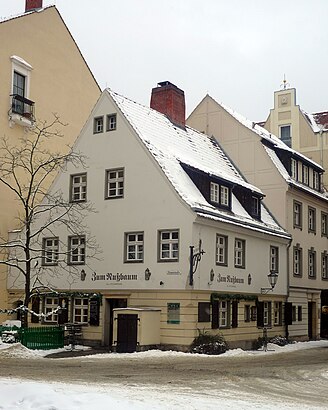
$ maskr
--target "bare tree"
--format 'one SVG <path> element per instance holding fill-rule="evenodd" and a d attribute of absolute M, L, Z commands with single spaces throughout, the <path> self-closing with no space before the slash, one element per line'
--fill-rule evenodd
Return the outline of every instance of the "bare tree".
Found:
<path fill-rule="evenodd" d="M 41 123 L 30 129 L 14 146 L 5 136 L 0 142 L 0 184 L 15 198 L 18 211 L 17 219 L 14 224 L 17 229 L 14 236 L 6 233 L 0 233 L 0 264 L 5 265 L 13 272 L 24 287 L 24 305 L 27 309 L 31 295 L 31 289 L 36 276 L 42 275 L 42 258 L 52 258 L 56 263 L 46 271 L 54 276 L 67 269 L 66 259 L 68 253 L 74 253 L 74 248 L 68 249 L 64 246 L 59 248 L 63 250 L 52 255 L 44 255 L 42 243 L 44 237 L 57 236 L 53 233 L 61 227 L 65 227 L 69 234 L 78 236 L 85 235 L 88 252 L 88 257 L 97 255 L 99 251 L 95 240 L 89 233 L 84 221 L 87 214 L 95 211 L 89 202 L 73 202 L 66 198 L 61 191 L 48 190 L 50 184 L 57 173 L 66 170 L 69 164 L 80 169 L 86 166 L 85 162 L 86 158 L 81 154 L 68 147 L 65 152 L 52 152 L 49 148 L 49 140 L 54 147 L 54 140 L 63 137 L 57 128 L 64 126 L 56 115 L 52 123 Z M 74 271 L 70 266 L 69 271 L 71 284 L 74 282 Z M 38 269 L 34 268 L 38 265 Z"/>

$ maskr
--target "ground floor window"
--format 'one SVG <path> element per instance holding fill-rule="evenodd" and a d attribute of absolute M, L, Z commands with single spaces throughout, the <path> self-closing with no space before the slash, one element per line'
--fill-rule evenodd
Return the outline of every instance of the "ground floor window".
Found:
<path fill-rule="evenodd" d="M 208 302 L 199 302 L 198 305 L 198 322 L 210 322 L 210 303 Z"/>
<path fill-rule="evenodd" d="M 282 323 L 282 302 L 274 302 L 274 325 L 276 326 L 280 326 Z"/>
<path fill-rule="evenodd" d="M 55 311 L 59 304 L 59 299 L 55 297 L 46 297 L 45 299 L 44 308 L 44 312 L 47 316 L 44 318 L 44 322 L 47 323 L 51 322 L 52 323 L 57 323 L 58 319 L 58 313 L 50 313 Z"/>
<path fill-rule="evenodd" d="M 76 298 L 74 299 L 73 318 L 75 323 L 88 323 L 89 302 L 89 298 Z"/>

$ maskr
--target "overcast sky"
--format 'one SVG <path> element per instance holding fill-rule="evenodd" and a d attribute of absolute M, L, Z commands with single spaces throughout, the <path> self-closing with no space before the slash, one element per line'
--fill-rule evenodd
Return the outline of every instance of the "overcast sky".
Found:
<path fill-rule="evenodd" d="M 328 66 L 328 0 L 110 0 L 43 0 L 43 6 L 55 4 L 63 17 L 102 89 L 108 87 L 143 104 L 149 105 L 151 88 L 161 81 L 169 80 L 185 91 L 188 114 L 207 93 L 252 120 L 265 120 L 273 104 L 273 92 L 279 89 L 285 73 L 288 83 L 297 89 L 297 103 L 309 113 L 328 110 L 327 90 Z M 23 12 L 25 8 L 25 0 L 0 0 L 0 18 Z"/>

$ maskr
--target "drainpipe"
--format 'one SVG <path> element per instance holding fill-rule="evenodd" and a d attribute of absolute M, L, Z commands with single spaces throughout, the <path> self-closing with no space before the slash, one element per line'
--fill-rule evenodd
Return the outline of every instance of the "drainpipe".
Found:
<path fill-rule="evenodd" d="M 290 263 L 290 248 L 292 243 L 292 239 L 291 238 L 287 246 L 287 295 L 286 302 L 288 301 L 290 294 L 290 275 L 289 277 L 290 271 L 290 267 L 289 269 Z M 285 319 L 285 324 L 286 330 L 285 330 L 287 342 L 289 339 L 289 334 L 288 325 Z"/>

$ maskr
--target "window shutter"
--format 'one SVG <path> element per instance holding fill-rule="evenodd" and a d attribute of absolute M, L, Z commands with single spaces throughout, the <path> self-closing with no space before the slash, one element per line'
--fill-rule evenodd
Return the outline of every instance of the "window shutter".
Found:
<path fill-rule="evenodd" d="M 238 327 L 238 302 L 237 300 L 233 300 L 232 303 L 232 321 L 231 325 L 233 329 L 234 328 Z"/>
<path fill-rule="evenodd" d="M 264 326 L 264 302 L 261 302 L 257 301 L 257 327 L 259 328 L 263 328 Z"/>
<path fill-rule="evenodd" d="M 291 325 L 292 323 L 292 303 L 290 302 L 285 302 L 285 309 L 284 313 L 285 319 L 285 324 L 287 325 Z"/>
<path fill-rule="evenodd" d="M 100 302 L 98 298 L 96 299 L 90 299 L 89 304 L 90 311 L 90 315 L 89 324 L 92 326 L 99 326 L 100 317 L 99 319 L 100 313 Z"/>
<path fill-rule="evenodd" d="M 32 311 L 38 314 L 40 313 L 40 298 L 38 297 L 33 297 L 32 300 Z M 31 323 L 39 323 L 40 319 L 39 317 L 33 314 L 31 314 Z"/>
<path fill-rule="evenodd" d="M 271 327 L 272 325 L 272 303 L 270 302 L 268 302 L 268 326 Z"/>
<path fill-rule="evenodd" d="M 210 303 L 208 302 L 199 302 L 198 305 L 198 322 L 210 322 Z"/>
<path fill-rule="evenodd" d="M 212 303 L 212 329 L 218 329 L 219 327 L 219 301 L 217 300 L 213 300 Z"/>
<path fill-rule="evenodd" d="M 65 306 L 65 309 L 64 309 L 59 312 L 58 313 L 58 324 L 61 325 L 68 322 L 68 298 L 60 298 L 59 301 L 59 305 L 61 306 Z"/>

